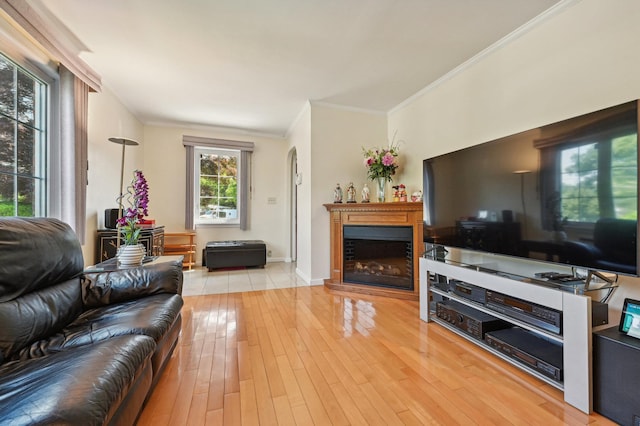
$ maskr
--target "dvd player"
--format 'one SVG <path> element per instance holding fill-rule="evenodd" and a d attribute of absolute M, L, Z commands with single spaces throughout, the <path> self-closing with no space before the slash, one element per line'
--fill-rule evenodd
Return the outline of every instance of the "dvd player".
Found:
<path fill-rule="evenodd" d="M 496 311 L 522 321 L 526 323 L 556 334 L 562 334 L 562 312 L 530 302 L 490 290 L 486 290 L 486 306 Z"/>
<path fill-rule="evenodd" d="M 484 305 L 486 301 L 486 289 L 478 286 L 461 281 L 452 279 L 450 281 L 450 288 L 453 293 L 464 298 L 480 303 Z"/>
<path fill-rule="evenodd" d="M 436 316 L 457 328 L 477 339 L 482 340 L 487 331 L 496 330 L 512 326 L 507 322 L 456 301 L 450 300 L 444 300 L 436 303 Z"/>
<path fill-rule="evenodd" d="M 488 345 L 511 358 L 516 360 L 531 368 L 535 371 L 543 375 L 559 382 L 563 380 L 563 349 L 562 344 L 544 338 L 524 329 L 514 327 L 514 328 L 491 331 L 486 333 L 485 340 Z"/>

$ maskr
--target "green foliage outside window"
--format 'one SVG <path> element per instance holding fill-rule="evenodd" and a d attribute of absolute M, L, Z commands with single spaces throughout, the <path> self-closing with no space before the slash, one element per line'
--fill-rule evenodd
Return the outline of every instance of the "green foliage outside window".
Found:
<path fill-rule="evenodd" d="M 225 219 L 237 211 L 237 195 L 238 157 L 233 155 L 205 154 L 200 154 L 200 217 L 206 219 Z"/>
<path fill-rule="evenodd" d="M 45 108 L 44 95 L 46 88 L 44 84 L 0 54 L 0 216 L 32 216 L 44 214 L 42 198 L 44 190 L 41 184 L 44 180 L 44 131 L 42 127 L 45 122 L 43 113 Z"/>
<path fill-rule="evenodd" d="M 610 143 L 587 143 L 561 151 L 561 205 L 562 215 L 570 222 L 594 222 L 601 217 L 609 217 L 623 219 L 637 219 L 637 135 L 633 134 L 612 139 Z"/>

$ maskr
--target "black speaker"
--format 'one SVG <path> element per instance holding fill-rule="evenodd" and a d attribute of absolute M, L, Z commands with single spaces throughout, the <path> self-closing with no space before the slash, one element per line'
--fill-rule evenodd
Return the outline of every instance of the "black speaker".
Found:
<path fill-rule="evenodd" d="M 116 229 L 117 227 L 117 222 L 119 210 L 118 208 L 112 209 L 114 208 L 105 210 L 104 223 L 105 228 L 110 229 Z"/>
<path fill-rule="evenodd" d="M 514 218 L 513 215 L 513 211 L 511 210 L 502 210 L 502 218 L 503 222 L 508 223 L 512 223 Z"/>
<path fill-rule="evenodd" d="M 640 381 L 640 340 L 629 336 L 619 331 L 617 325 L 594 333 L 593 337 L 593 410 L 622 425 L 634 426 L 640 424 L 640 393 L 637 388 Z"/>

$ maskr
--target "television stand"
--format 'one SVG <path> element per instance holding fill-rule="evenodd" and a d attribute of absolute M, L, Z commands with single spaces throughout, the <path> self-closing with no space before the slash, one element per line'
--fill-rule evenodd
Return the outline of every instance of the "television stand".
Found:
<path fill-rule="evenodd" d="M 420 317 L 423 321 L 434 322 L 463 337 L 496 356 L 554 387 L 563 391 L 565 401 L 586 413 L 592 412 L 592 381 L 591 358 L 592 308 L 591 297 L 583 293 L 584 282 L 575 291 L 534 278 L 528 278 L 503 271 L 493 270 L 483 265 L 452 261 L 446 258 L 420 258 Z M 438 300 L 452 300 L 526 330 L 541 338 L 562 346 L 563 360 L 560 366 L 562 376 L 561 380 L 552 379 L 535 368 L 528 366 L 490 345 L 486 339 L 470 337 L 468 333 L 437 316 L 437 304 Z M 544 327 L 539 320 L 533 321 L 521 316 L 510 314 L 511 310 L 499 309 L 492 303 L 478 301 L 478 294 L 484 293 L 489 301 L 489 293 L 503 295 L 522 306 L 537 306 L 550 315 L 556 315 L 554 324 L 559 324 L 559 333 Z M 465 283 L 471 290 L 465 294 L 451 288 L 451 281 Z"/>

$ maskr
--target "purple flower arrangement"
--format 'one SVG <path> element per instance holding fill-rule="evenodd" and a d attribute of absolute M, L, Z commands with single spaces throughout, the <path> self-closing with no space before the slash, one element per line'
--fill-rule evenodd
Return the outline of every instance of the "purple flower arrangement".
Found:
<path fill-rule="evenodd" d="M 148 213 L 148 184 L 143 174 L 140 170 L 136 170 L 132 181 L 126 192 L 122 197 L 128 201 L 130 206 L 123 211 L 122 217 L 118 219 L 118 223 L 125 245 L 137 245 L 141 230 L 142 229 L 136 226 Z"/>

